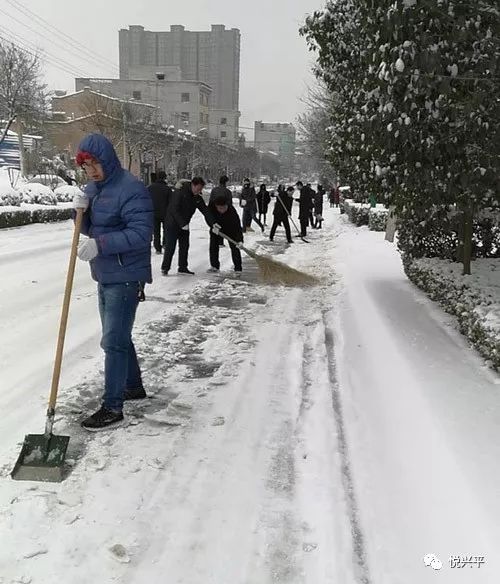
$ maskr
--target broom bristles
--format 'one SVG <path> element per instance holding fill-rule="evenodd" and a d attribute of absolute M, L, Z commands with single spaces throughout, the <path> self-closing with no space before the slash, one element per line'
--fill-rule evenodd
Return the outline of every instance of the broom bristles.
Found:
<path fill-rule="evenodd" d="M 266 283 L 271 284 L 277 284 L 287 286 L 314 286 L 320 283 L 319 279 L 306 273 L 300 271 L 273 259 L 268 256 L 262 256 L 254 253 L 253 256 L 256 261 L 261 279 Z"/>

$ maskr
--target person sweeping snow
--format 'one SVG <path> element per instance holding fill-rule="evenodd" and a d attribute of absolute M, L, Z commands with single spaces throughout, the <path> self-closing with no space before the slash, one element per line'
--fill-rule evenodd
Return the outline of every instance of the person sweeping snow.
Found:
<path fill-rule="evenodd" d="M 208 220 L 213 221 L 210 234 L 210 245 L 209 252 L 211 268 L 207 271 L 217 273 L 220 269 L 219 253 L 220 249 L 219 240 L 221 232 L 232 239 L 235 243 L 229 242 L 235 273 L 237 276 L 241 275 L 242 269 L 242 259 L 240 249 L 236 243 L 243 243 L 243 233 L 239 215 L 234 207 L 229 205 L 223 194 L 218 196 L 209 204 L 210 215 Z"/>
<path fill-rule="evenodd" d="M 100 409 L 82 422 L 83 428 L 95 430 L 115 425 L 123 420 L 123 404 L 125 400 L 146 398 L 141 373 L 132 339 L 132 330 L 139 301 L 144 299 L 144 284 L 152 282 L 151 265 L 151 242 L 153 231 L 153 207 L 150 194 L 142 183 L 122 167 L 111 142 L 101 134 L 90 134 L 80 144 L 76 159 L 77 164 L 84 169 L 89 180 L 83 193 L 74 196 L 73 207 L 84 211 L 81 233 L 88 236 L 78 247 L 78 258 L 89 262 L 92 276 L 98 283 L 99 310 L 102 326 L 101 345 L 105 353 L 103 405 Z"/>
<path fill-rule="evenodd" d="M 273 212 L 273 222 L 270 233 L 270 241 L 273 241 L 278 226 L 283 224 L 288 244 L 293 242 L 291 235 L 289 220 L 293 204 L 293 195 L 294 189 L 292 186 L 288 187 L 286 192 L 283 185 L 279 185 L 276 196 L 276 200 Z"/>

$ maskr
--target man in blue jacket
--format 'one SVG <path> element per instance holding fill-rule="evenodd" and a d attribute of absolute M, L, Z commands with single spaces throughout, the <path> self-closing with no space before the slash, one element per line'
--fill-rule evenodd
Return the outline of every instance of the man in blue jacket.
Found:
<path fill-rule="evenodd" d="M 132 338 L 132 330 L 138 303 L 144 296 L 144 285 L 152 281 L 151 264 L 151 241 L 153 229 L 153 210 L 151 197 L 144 185 L 130 173 L 123 169 L 111 142 L 101 134 L 91 134 L 80 143 L 76 161 L 85 171 L 89 180 L 82 195 L 75 196 L 73 206 L 84 210 L 82 234 L 89 236 L 79 245 L 78 256 L 81 260 L 90 262 L 92 278 L 98 283 L 99 310 L 102 326 L 101 346 L 105 354 L 105 373 L 103 405 L 100 409 L 82 422 L 82 426 L 91 431 L 118 424 L 123 420 L 123 401 L 129 399 L 141 399 L 146 397 L 142 382 L 142 378 Z"/>

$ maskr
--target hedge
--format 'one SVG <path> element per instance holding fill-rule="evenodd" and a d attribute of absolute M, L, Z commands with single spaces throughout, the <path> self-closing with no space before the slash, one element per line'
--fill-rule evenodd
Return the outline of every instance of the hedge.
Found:
<path fill-rule="evenodd" d="M 72 209 L 70 208 L 47 207 L 47 208 L 28 209 L 4 210 L 0 212 L 0 228 L 9 228 L 22 226 L 37 223 L 47 223 L 67 220 L 72 218 Z"/>
<path fill-rule="evenodd" d="M 405 262 L 404 266 L 406 274 L 411 281 L 441 305 L 445 311 L 455 316 L 459 325 L 460 332 L 466 336 L 472 344 L 494 369 L 500 370 L 500 262 L 494 259 L 480 259 L 473 263 L 473 276 L 461 276 L 461 265 L 447 260 L 431 259 L 426 258 Z"/>

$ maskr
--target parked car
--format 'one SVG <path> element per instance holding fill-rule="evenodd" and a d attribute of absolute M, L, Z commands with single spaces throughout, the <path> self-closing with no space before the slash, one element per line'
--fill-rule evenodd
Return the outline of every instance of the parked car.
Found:
<path fill-rule="evenodd" d="M 67 182 L 60 177 L 54 174 L 48 173 L 40 174 L 34 176 L 27 181 L 29 183 L 34 183 L 41 184 L 50 188 L 53 190 L 59 187 L 63 186 L 67 186 Z"/>

